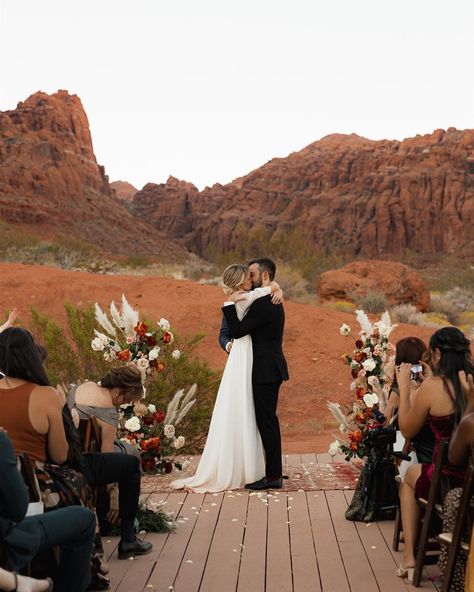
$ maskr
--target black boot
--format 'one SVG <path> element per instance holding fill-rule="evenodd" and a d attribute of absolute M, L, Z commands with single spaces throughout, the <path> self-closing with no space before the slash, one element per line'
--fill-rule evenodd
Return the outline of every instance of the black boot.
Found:
<path fill-rule="evenodd" d="M 118 547 L 118 559 L 128 559 L 136 555 L 144 555 L 150 553 L 153 547 L 150 542 L 140 540 L 139 538 L 135 538 L 135 540 L 131 542 L 125 542 L 121 540 Z"/>

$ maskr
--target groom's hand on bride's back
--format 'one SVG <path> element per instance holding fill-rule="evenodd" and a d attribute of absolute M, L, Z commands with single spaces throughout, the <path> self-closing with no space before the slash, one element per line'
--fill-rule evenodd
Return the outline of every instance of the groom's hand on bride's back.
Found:
<path fill-rule="evenodd" d="M 281 304 L 283 301 L 283 291 L 280 289 L 272 293 L 271 298 L 272 303 L 276 305 L 279 304 Z"/>

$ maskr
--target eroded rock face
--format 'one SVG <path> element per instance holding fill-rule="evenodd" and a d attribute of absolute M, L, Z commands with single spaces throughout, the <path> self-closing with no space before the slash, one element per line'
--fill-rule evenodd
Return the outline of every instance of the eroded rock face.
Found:
<path fill-rule="evenodd" d="M 34 234 L 51 238 L 61 235 L 91 243 L 112 253 L 132 254 L 137 251 L 151 255 L 158 253 L 163 254 L 170 251 L 171 245 L 159 236 L 156 230 L 133 217 L 114 197 L 103 167 L 98 164 L 94 154 L 88 120 L 80 100 L 77 96 L 62 90 L 52 95 L 40 92 L 19 103 L 16 109 L 0 113 L 0 217 L 9 223 L 23 225 Z"/>
<path fill-rule="evenodd" d="M 342 300 L 353 300 L 371 293 L 384 293 L 389 305 L 404 304 L 413 304 L 421 311 L 428 311 L 430 302 L 430 293 L 424 281 L 416 271 L 405 265 L 391 261 L 371 260 L 364 260 L 353 262 L 340 269 L 323 273 L 318 284 L 318 294 L 321 301 Z"/>
<path fill-rule="evenodd" d="M 403 253 L 406 249 L 425 254 L 445 252 L 474 256 L 474 130 L 461 131 L 451 128 L 401 141 L 371 141 L 355 135 L 332 134 L 285 158 L 276 158 L 246 176 L 224 186 L 215 185 L 200 192 L 188 184 L 171 179 L 164 185 L 148 185 L 135 196 L 133 208 L 138 215 L 147 212 L 156 228 L 165 229 L 172 238 L 180 240 L 199 253 L 211 246 L 224 250 L 232 249 L 239 240 L 239 228 L 266 227 L 273 236 L 296 227 L 318 248 L 354 256 L 390 257 Z"/>

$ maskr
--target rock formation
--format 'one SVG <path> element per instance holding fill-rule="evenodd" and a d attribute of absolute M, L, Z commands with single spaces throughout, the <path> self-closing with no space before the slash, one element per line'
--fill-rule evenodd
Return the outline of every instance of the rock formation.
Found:
<path fill-rule="evenodd" d="M 114 193 L 115 197 L 126 205 L 132 202 L 134 197 L 138 190 L 131 184 L 125 181 L 120 181 L 120 180 L 109 183 L 111 188 Z"/>
<path fill-rule="evenodd" d="M 321 301 L 336 300 L 354 300 L 372 293 L 383 293 L 387 299 L 387 303 L 391 306 L 398 304 L 413 304 L 421 311 L 425 312 L 429 309 L 430 299 L 430 293 L 424 281 L 417 272 L 405 265 L 391 261 L 369 260 L 360 260 L 351 263 L 340 269 L 326 272 L 321 275 L 318 285 L 318 294 Z"/>
<path fill-rule="evenodd" d="M 330 135 L 285 158 L 276 158 L 246 176 L 226 185 L 216 185 L 199 192 L 192 185 L 170 178 L 166 184 L 147 186 L 135 195 L 132 210 L 141 217 L 145 212 L 157 229 L 162 229 L 194 250 L 201 253 L 211 245 L 223 250 L 231 249 L 239 239 L 239 228 L 265 227 L 271 236 L 297 227 L 317 248 L 353 256 L 374 256 L 383 258 L 397 256 L 408 250 L 425 254 L 452 253 L 474 256 L 474 130 L 461 131 L 450 128 L 401 141 L 371 141 L 355 135 Z"/>
<path fill-rule="evenodd" d="M 149 255 L 169 255 L 173 250 L 172 245 L 161 237 L 156 230 L 133 217 L 114 197 L 103 166 L 98 165 L 94 154 L 88 120 L 80 100 L 77 96 L 62 90 L 52 95 L 38 92 L 19 104 L 15 110 L 0 112 L 0 218 L 11 224 L 15 224 L 36 235 L 52 238 L 61 235 L 91 243 L 109 252 L 123 254 L 145 253 Z"/>

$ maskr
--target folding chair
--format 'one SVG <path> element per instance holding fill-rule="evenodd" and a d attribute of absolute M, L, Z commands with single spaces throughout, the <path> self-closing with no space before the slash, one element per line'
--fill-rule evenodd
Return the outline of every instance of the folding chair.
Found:
<path fill-rule="evenodd" d="M 468 556 L 470 548 L 470 542 L 462 542 L 462 537 L 465 530 L 472 532 L 474 508 L 474 460 L 471 455 L 470 462 L 466 472 L 460 501 L 453 532 L 443 532 L 438 537 L 438 541 L 442 544 L 449 546 L 446 568 L 443 577 L 443 583 L 441 592 L 449 592 L 455 569 L 456 560 L 460 552 Z"/>
<path fill-rule="evenodd" d="M 412 585 L 416 587 L 420 585 L 423 567 L 427 561 L 427 552 L 432 549 L 429 545 L 429 539 L 434 527 L 434 523 L 442 517 L 441 493 L 442 479 L 442 468 L 447 462 L 449 439 L 444 439 L 440 441 L 436 457 L 428 499 L 418 498 L 418 504 L 421 510 L 421 514 L 422 525 L 417 544 L 416 561 L 413 578 Z M 439 553 L 439 545 L 436 544 L 436 548 Z M 437 559 L 431 556 L 429 560 Z"/>
<path fill-rule="evenodd" d="M 86 419 L 80 419 L 78 428 L 82 438 L 83 446 L 83 452 L 101 452 L 101 428 L 96 418 L 92 416 Z"/>

